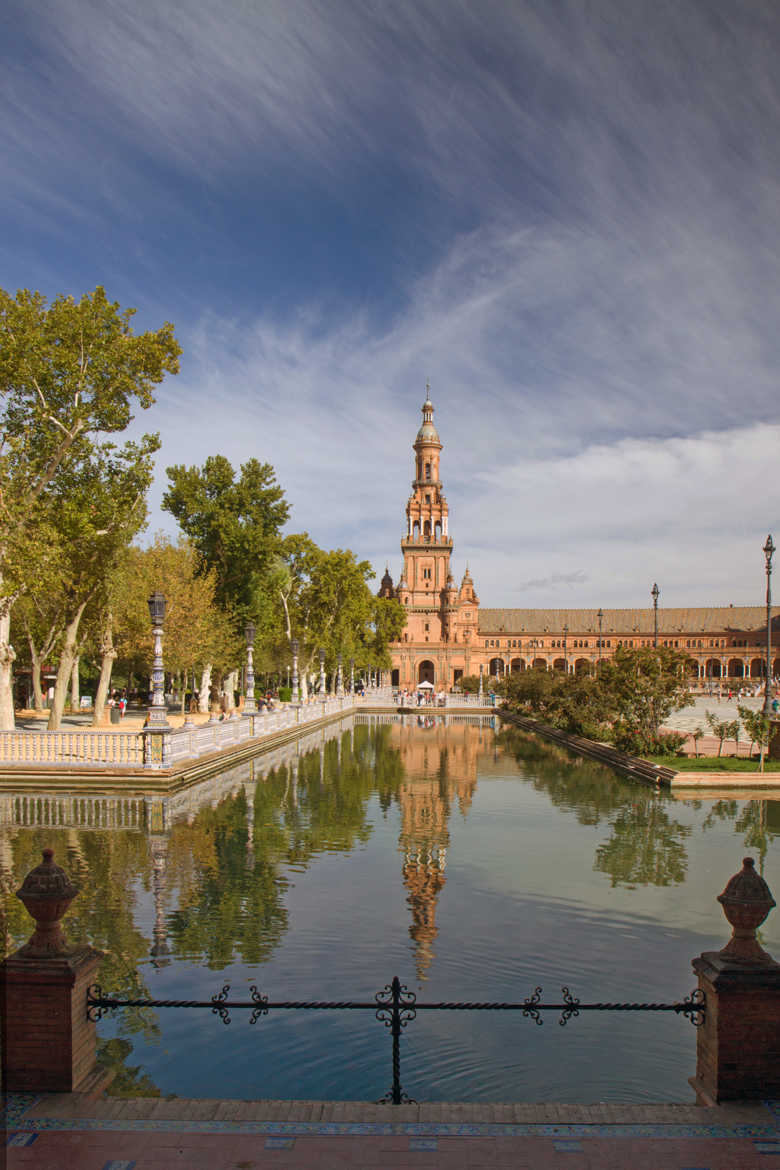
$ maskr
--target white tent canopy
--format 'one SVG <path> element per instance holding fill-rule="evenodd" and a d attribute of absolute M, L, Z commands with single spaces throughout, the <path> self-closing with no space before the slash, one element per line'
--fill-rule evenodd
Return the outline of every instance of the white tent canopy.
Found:
<path fill-rule="evenodd" d="M 425 689 L 434 689 L 433 684 L 427 681 L 419 682 L 417 688 L 418 690 Z"/>

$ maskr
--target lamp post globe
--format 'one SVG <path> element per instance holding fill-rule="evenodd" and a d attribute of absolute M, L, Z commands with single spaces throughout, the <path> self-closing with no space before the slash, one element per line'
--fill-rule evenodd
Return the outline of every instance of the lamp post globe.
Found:
<path fill-rule="evenodd" d="M 769 534 L 763 550 L 765 556 L 766 574 L 766 671 L 764 709 L 764 715 L 768 720 L 772 714 L 772 653 L 771 630 L 771 583 L 772 559 L 775 548 L 771 534 Z"/>

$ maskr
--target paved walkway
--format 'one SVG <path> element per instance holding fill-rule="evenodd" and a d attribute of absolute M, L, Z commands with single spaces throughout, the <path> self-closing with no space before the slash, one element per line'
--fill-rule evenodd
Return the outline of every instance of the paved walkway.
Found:
<path fill-rule="evenodd" d="M 89 1098 L 79 1094 L 9 1095 L 6 1114 L 6 1165 L 11 1170 L 163 1170 L 173 1166 L 219 1170 L 261 1170 L 266 1167 L 363 1168 L 375 1167 L 486 1170 L 490 1168 L 553 1170 L 752 1170 L 780 1165 L 780 1101 L 705 1109 L 690 1105 L 552 1105 L 425 1104 L 394 1107 L 345 1102 L 250 1102 L 215 1100 Z"/>
<path fill-rule="evenodd" d="M 672 713 L 664 722 L 663 729 L 688 732 L 701 728 L 705 733 L 699 741 L 696 750 L 691 739 L 683 746 L 687 754 L 694 755 L 697 749 L 699 755 L 718 756 L 719 740 L 709 730 L 706 720 L 706 713 L 710 712 L 720 721 L 729 722 L 739 718 L 737 706 L 745 706 L 753 710 L 763 709 L 764 700 L 763 696 L 729 700 L 716 695 L 696 696 L 693 706 L 684 708 Z M 749 757 L 751 745 L 743 728 L 738 742 L 732 739 L 723 740 L 722 756 L 736 755 Z"/>

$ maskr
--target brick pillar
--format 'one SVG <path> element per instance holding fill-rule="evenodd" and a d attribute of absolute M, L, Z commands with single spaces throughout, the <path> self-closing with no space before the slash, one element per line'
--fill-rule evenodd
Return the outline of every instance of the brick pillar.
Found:
<path fill-rule="evenodd" d="M 17 894 L 35 920 L 36 928 L 29 941 L 0 964 L 0 985 L 2 1065 L 3 1088 L 7 1091 L 74 1091 L 97 1083 L 95 1024 L 87 1019 L 87 991 L 95 976 L 102 954 L 89 946 L 69 947 L 60 927 L 60 920 L 78 891 L 61 868 L 53 863 L 53 850 L 43 850 L 43 863 L 29 873 Z"/>
<path fill-rule="evenodd" d="M 102 954 L 85 945 L 67 955 L 48 958 L 28 958 L 17 952 L 5 959 L 0 967 L 0 994 L 2 1005 L 2 1068 L 3 1086 L 8 1091 L 79 1091 L 96 1071 L 96 1043 L 95 1024 L 87 1019 L 86 996 L 89 985 L 93 983 Z"/>
<path fill-rule="evenodd" d="M 692 965 L 706 1000 L 706 1013 L 703 1025 L 697 1029 L 697 1074 L 689 1080 L 697 1095 L 697 1104 L 712 1105 L 723 1101 L 780 1098 L 780 966 L 758 946 L 754 931 L 775 904 L 765 882 L 754 871 L 752 858 L 745 858 L 743 871 L 732 878 L 718 899 L 735 931 L 730 942 L 720 952 L 706 952 L 693 960 Z"/>

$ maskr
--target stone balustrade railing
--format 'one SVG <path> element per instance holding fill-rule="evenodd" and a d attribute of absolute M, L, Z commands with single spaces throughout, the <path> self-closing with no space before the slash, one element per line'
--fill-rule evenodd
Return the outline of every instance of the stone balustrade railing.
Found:
<path fill-rule="evenodd" d="M 0 731 L 0 763 L 27 763 L 36 765 L 92 764 L 126 766 L 142 766 L 144 759 L 144 738 L 142 732 L 65 731 L 49 732 Z"/>
<path fill-rule="evenodd" d="M 68 731 L 61 732 L 35 731 L 0 732 L 0 764 L 24 764 L 55 767 L 69 764 L 124 767 L 165 768 L 240 744 L 342 712 L 346 713 L 355 707 L 351 695 L 341 697 L 315 698 L 301 705 L 285 704 L 274 710 L 244 716 L 236 714 L 231 718 L 191 727 L 152 729 L 134 732 Z"/>
<path fill-rule="evenodd" d="M 301 705 L 284 704 L 274 710 L 244 716 L 236 714 L 231 718 L 191 727 L 156 729 L 132 732 L 84 731 L 40 732 L 34 731 L 0 732 L 0 763 L 55 767 L 70 764 L 106 767 L 141 767 L 155 769 L 165 768 L 243 743 L 361 707 L 398 706 L 399 693 L 386 686 L 367 691 L 363 697 L 348 695 L 321 699 L 316 696 Z M 458 707 L 491 708 L 493 704 L 488 696 L 447 694 L 444 706 L 448 708 Z M 421 709 L 437 708 L 439 703 L 435 700 Z"/>

